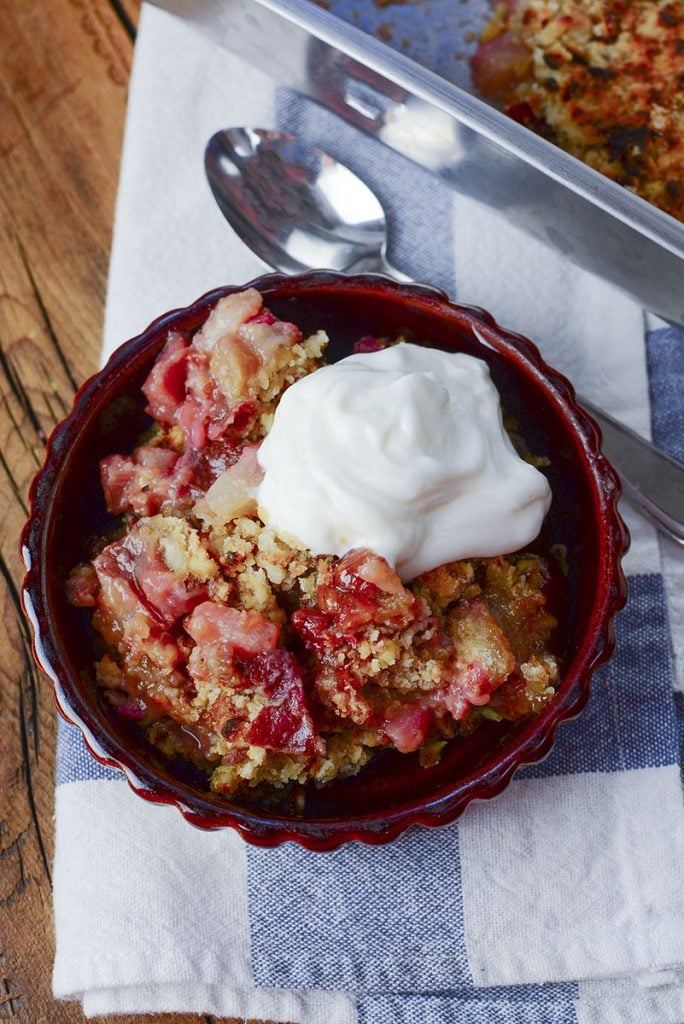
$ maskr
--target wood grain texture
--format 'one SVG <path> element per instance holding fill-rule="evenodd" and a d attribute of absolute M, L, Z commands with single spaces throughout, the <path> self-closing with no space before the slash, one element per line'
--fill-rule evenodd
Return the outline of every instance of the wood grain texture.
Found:
<path fill-rule="evenodd" d="M 27 512 L 26 495 L 30 481 L 41 461 L 46 437 L 66 412 L 77 385 L 96 368 L 99 353 L 108 261 L 128 80 L 140 0 L 0 0 L 0 373 L 0 494 L 3 512 L 0 540 L 2 619 L 0 626 L 0 1019 L 25 1024 L 74 1024 L 85 1021 L 79 1005 L 54 1002 L 50 992 L 54 950 L 50 874 L 53 851 L 55 710 L 50 686 L 33 664 L 28 627 L 18 603 L 21 572 L 17 540 Z M 211 1016 L 154 1015 L 168 1024 L 213 1023 Z M 141 1019 L 117 1017 L 119 1024 Z"/>

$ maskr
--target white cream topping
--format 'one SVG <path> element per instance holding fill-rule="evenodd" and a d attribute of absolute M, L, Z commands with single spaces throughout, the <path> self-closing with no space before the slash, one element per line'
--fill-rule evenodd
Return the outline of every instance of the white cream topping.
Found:
<path fill-rule="evenodd" d="M 401 342 L 378 352 L 354 355 L 318 370 L 287 388 L 277 408 L 272 427 L 257 454 L 265 474 L 256 496 L 263 517 L 278 530 L 295 537 L 315 554 L 341 555 L 351 548 L 366 547 L 385 557 L 405 581 L 445 563 L 471 557 L 505 554 L 525 546 L 537 536 L 552 497 L 547 478 L 517 455 L 504 428 L 498 394 L 485 363 L 473 357 Z"/>

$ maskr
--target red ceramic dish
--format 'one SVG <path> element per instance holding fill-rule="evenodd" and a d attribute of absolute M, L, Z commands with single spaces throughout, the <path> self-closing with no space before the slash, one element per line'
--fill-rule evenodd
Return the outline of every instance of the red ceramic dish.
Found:
<path fill-rule="evenodd" d="M 532 342 L 502 329 L 482 310 L 452 304 L 444 294 L 429 287 L 400 285 L 375 275 L 347 276 L 314 271 L 294 278 L 270 275 L 253 282 L 277 317 L 296 322 L 306 332 L 323 327 L 331 337 L 327 359 L 342 358 L 361 335 L 392 336 L 408 328 L 426 344 L 476 355 L 488 363 L 507 415 L 515 417 L 531 451 L 549 457 L 553 502 L 540 539 L 542 546 L 565 545 L 569 567 L 567 619 L 562 678 L 556 695 L 536 717 L 514 723 L 487 722 L 469 738 L 452 741 L 438 766 L 420 769 L 416 755 L 382 753 L 358 775 L 309 792 L 305 817 L 290 817 L 244 807 L 213 795 L 199 774 L 175 769 L 145 740 L 106 713 L 93 683 L 94 635 L 84 611 L 68 605 L 63 591 L 70 569 L 85 557 L 86 542 L 111 526 L 99 483 L 99 460 L 110 453 L 130 450 L 149 421 L 140 389 L 171 328 L 192 332 L 202 325 L 218 298 L 246 286 L 217 289 L 187 308 L 164 315 L 114 354 L 105 368 L 82 385 L 71 412 L 50 437 L 45 463 L 30 491 L 31 515 L 22 534 L 22 552 L 27 570 L 23 591 L 24 606 L 33 626 L 35 658 L 54 683 L 57 706 L 67 720 L 79 726 L 93 755 L 104 764 L 122 769 L 132 789 L 149 801 L 177 806 L 187 820 L 202 828 L 234 827 L 248 842 L 269 847 L 291 838 L 311 850 L 331 850 L 351 839 L 381 845 L 415 824 L 434 826 L 455 820 L 471 800 L 491 797 L 502 791 L 520 765 L 538 761 L 550 751 L 558 723 L 578 715 L 587 700 L 592 672 L 610 656 L 614 643 L 613 618 L 627 597 L 620 561 L 627 547 L 627 535 L 616 508 L 619 488 L 614 471 L 600 453 L 598 428 L 578 406 L 570 383 L 544 363 Z"/>

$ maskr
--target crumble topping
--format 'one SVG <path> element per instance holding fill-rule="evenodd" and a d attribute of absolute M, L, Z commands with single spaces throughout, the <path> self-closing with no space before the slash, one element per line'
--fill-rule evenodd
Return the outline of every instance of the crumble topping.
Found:
<path fill-rule="evenodd" d="M 475 83 L 480 92 L 517 120 L 678 219 L 684 219 L 684 4 L 679 0 L 505 0 L 496 4 L 472 63 Z"/>

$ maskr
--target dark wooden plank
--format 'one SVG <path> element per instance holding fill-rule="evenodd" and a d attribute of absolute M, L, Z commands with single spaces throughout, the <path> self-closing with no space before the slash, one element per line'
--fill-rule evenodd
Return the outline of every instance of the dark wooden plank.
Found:
<path fill-rule="evenodd" d="M 26 1024 L 84 1024 L 79 1005 L 55 1002 L 51 995 L 51 972 L 54 953 L 50 878 L 53 849 L 55 714 L 51 688 L 32 662 L 28 627 L 19 607 L 21 568 L 17 541 L 25 518 L 27 486 L 42 460 L 45 438 L 69 408 L 75 388 L 97 366 L 127 86 L 140 1 L 135 0 L 0 0 L 0 255 L 0 498 L 4 515 L 0 538 L 0 587 L 2 615 L 0 626 L 0 1019 Z M 218 1024 L 211 1016 L 174 1014 L 154 1017 L 169 1024 Z M 133 1024 L 141 1018 L 117 1017 L 118 1024 Z"/>

